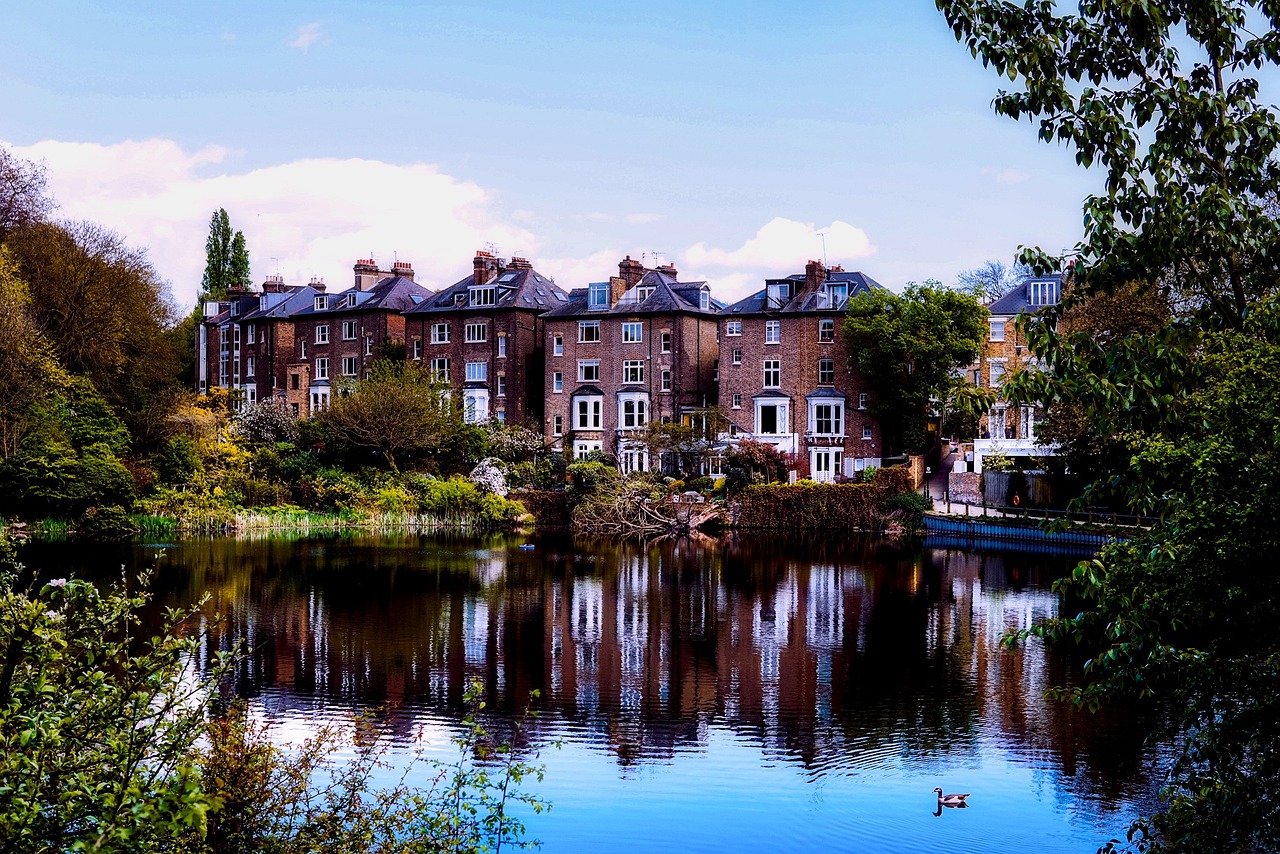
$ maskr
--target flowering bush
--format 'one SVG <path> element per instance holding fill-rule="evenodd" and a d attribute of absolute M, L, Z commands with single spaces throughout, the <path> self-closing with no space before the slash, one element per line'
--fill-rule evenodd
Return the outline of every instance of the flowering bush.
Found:
<path fill-rule="evenodd" d="M 471 472 L 470 479 L 482 492 L 505 497 L 507 493 L 507 485 L 501 461 L 493 457 L 488 457 L 481 461 Z"/>

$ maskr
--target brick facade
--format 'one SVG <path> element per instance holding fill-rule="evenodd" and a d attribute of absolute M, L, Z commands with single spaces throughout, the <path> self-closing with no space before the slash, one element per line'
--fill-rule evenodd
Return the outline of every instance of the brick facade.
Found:
<path fill-rule="evenodd" d="M 436 373 L 463 394 L 464 417 L 477 422 L 488 418 L 540 430 L 543 386 L 543 313 L 565 304 L 569 296 L 523 258 L 512 258 L 509 263 L 482 250 L 473 258 L 473 273 L 406 313 L 406 359 Z"/>
<path fill-rule="evenodd" d="M 767 281 L 765 289 L 722 310 L 719 316 L 720 406 L 732 423 L 732 433 L 739 438 L 749 436 L 774 445 L 787 456 L 798 477 L 837 481 L 869 466 L 879 466 L 884 452 L 879 425 L 866 411 L 870 392 L 859 374 L 851 368 L 842 330 L 845 302 L 859 290 L 881 287 L 868 277 L 810 261 L 805 274 Z"/>
<path fill-rule="evenodd" d="M 999 389 L 1004 378 L 1025 368 L 1032 361 L 1025 337 L 1017 327 L 1022 316 L 1058 302 L 1061 295 L 1062 276 L 1030 277 L 988 306 L 990 332 L 977 365 L 975 382 L 985 388 Z M 979 437 L 1000 439 L 1033 439 L 1035 425 L 1040 416 L 1037 408 L 1010 406 L 1001 399 L 979 422 Z"/>
<path fill-rule="evenodd" d="M 677 270 L 670 266 L 649 270 L 628 257 L 619 263 L 619 275 L 570 293 L 570 303 L 544 316 L 546 346 L 544 435 L 549 446 L 570 448 L 577 457 L 598 449 L 617 457 L 624 470 L 650 470 L 656 463 L 639 444 L 650 422 L 679 422 L 717 402 L 716 363 L 717 357 L 715 303 L 705 282 L 679 283 Z"/>

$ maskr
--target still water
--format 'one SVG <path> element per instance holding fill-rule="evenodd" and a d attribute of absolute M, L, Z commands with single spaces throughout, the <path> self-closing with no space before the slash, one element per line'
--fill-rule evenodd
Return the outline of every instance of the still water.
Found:
<path fill-rule="evenodd" d="M 1077 558 L 1002 551 L 982 552 L 861 541 L 821 544 L 745 538 L 648 546 L 547 538 L 522 551 L 519 538 L 359 537 L 197 541 L 91 557 L 65 549 L 27 555 L 33 565 L 80 563 L 90 573 L 119 575 L 121 565 L 157 565 L 157 600 L 177 606 L 210 595 L 208 611 L 225 617 L 215 645 L 250 648 L 235 682 L 255 713 L 289 734 L 356 708 L 381 707 L 387 733 L 404 740 L 423 728 L 443 746 L 456 726 L 467 681 L 483 679 L 495 730 L 520 712 L 534 688 L 541 696 L 520 748 L 547 768 L 537 791 L 554 809 L 527 822 L 546 852 L 985 852 L 989 851 L 1088 852 L 1123 832 L 1134 812 L 1149 808 L 1159 757 L 1143 746 L 1141 726 L 1133 714 L 1088 715 L 1042 699 L 1044 688 L 1075 678 L 1075 665 L 1033 643 L 1015 652 L 1001 647 L 1003 634 L 1057 613 L 1058 597 L 1048 588 Z M 969 808 L 936 814 L 933 787 L 972 793 Z"/>

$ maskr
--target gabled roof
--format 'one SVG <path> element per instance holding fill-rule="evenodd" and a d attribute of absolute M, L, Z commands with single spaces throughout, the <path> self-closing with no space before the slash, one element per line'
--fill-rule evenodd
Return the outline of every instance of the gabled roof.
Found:
<path fill-rule="evenodd" d="M 502 268 L 497 277 L 481 284 L 495 287 L 497 291 L 494 306 L 472 306 L 469 302 L 469 289 L 476 285 L 474 273 L 408 310 L 409 313 L 418 314 L 448 312 L 462 312 L 475 310 L 516 309 L 537 312 L 547 311 L 565 305 L 570 296 L 549 279 L 530 267 Z"/>
<path fill-rule="evenodd" d="M 1026 278 L 1007 293 L 990 304 L 987 308 L 990 315 L 1015 315 L 1030 312 L 1035 312 L 1047 307 L 1043 304 L 1032 304 L 1030 300 L 1030 287 L 1032 283 L 1052 282 L 1057 285 L 1060 299 L 1063 278 L 1062 274 L 1050 274 L 1043 276 L 1035 276 Z"/>
<path fill-rule="evenodd" d="M 766 279 L 766 287 L 735 303 L 730 305 L 719 312 L 722 316 L 731 317 L 749 314 L 786 314 L 822 312 L 841 313 L 845 305 L 833 305 L 825 284 L 816 288 L 806 288 L 806 277 L 802 274 L 795 274 L 785 277 Z M 884 290 L 883 286 L 862 272 L 847 272 L 836 270 L 827 273 L 826 284 L 843 282 L 847 287 L 847 295 L 850 299 L 860 293 L 876 290 Z M 783 282 L 791 284 L 791 296 L 785 304 L 780 307 L 766 308 L 768 285 Z"/>
<path fill-rule="evenodd" d="M 264 293 L 260 295 L 260 307 L 241 316 L 240 320 L 245 321 L 287 317 L 309 306 L 314 306 L 314 297 L 321 292 L 309 286 L 291 286 L 282 292 Z"/>
<path fill-rule="evenodd" d="M 547 313 L 546 318 L 555 318 L 577 316 L 635 315 L 640 314 L 664 314 L 683 312 L 712 315 L 724 307 L 722 303 L 710 297 L 710 309 L 701 309 L 701 294 L 704 288 L 709 288 L 706 282 L 678 282 L 675 277 L 659 270 L 647 270 L 637 283 L 629 288 L 614 306 L 607 309 L 588 309 L 588 288 L 578 288 L 570 291 L 567 302 L 559 308 Z M 640 288 L 652 288 L 651 292 L 642 300 L 637 297 Z"/>
<path fill-rule="evenodd" d="M 324 316 L 343 313 L 378 310 L 400 312 L 408 311 L 428 300 L 434 295 L 432 291 L 418 284 L 408 277 L 395 275 L 384 277 L 367 290 L 361 290 L 355 287 L 333 294 L 328 294 L 328 307 L 318 311 L 314 306 L 314 296 L 311 304 L 297 311 L 293 316 L 304 317 L 309 315 Z M 350 297 L 354 297 L 354 305 L 350 304 Z"/>

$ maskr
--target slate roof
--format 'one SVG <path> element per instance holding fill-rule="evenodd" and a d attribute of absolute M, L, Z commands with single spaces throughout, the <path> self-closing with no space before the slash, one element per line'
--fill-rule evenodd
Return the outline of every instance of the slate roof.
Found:
<path fill-rule="evenodd" d="M 355 287 L 333 294 L 328 294 L 328 308 L 315 310 L 313 297 L 311 304 L 295 312 L 293 316 L 330 315 L 361 311 L 378 310 L 401 312 L 408 311 L 430 299 L 435 294 L 406 276 L 385 276 L 367 290 L 360 290 Z M 349 297 L 355 295 L 355 305 L 349 305 Z"/>
<path fill-rule="evenodd" d="M 496 278 L 483 284 L 497 287 L 496 301 L 494 306 L 470 306 L 467 292 L 474 284 L 474 274 L 470 275 L 408 310 L 410 314 L 429 314 L 478 310 L 513 309 L 541 312 L 565 305 L 569 299 L 569 295 L 548 278 L 530 268 L 503 268 Z M 460 293 L 463 297 L 460 302 L 456 298 Z"/>
<path fill-rule="evenodd" d="M 567 303 L 547 313 L 546 318 L 581 316 L 660 314 L 683 312 L 712 315 L 717 313 L 725 304 L 710 297 L 709 309 L 701 309 L 701 293 L 707 282 L 680 282 L 668 274 L 657 270 L 647 270 L 637 283 L 627 290 L 613 307 L 606 309 L 588 309 L 588 288 L 577 288 L 569 291 Z M 652 287 L 653 291 L 644 300 L 638 301 L 632 296 L 640 287 Z"/>
<path fill-rule="evenodd" d="M 1051 274 L 1044 276 L 1036 276 L 1026 278 L 1007 293 L 987 306 L 990 315 L 1014 315 L 1041 310 L 1045 305 L 1031 305 L 1029 293 L 1031 283 L 1052 281 L 1057 283 L 1060 297 L 1063 278 L 1062 274 Z"/>
<path fill-rule="evenodd" d="M 314 305 L 314 297 L 321 292 L 309 286 L 293 286 L 282 292 L 264 293 L 260 295 L 260 303 L 258 308 L 243 315 L 239 318 L 242 322 L 276 318 L 285 318 L 303 309 Z"/>
<path fill-rule="evenodd" d="M 752 314 L 787 314 L 821 312 L 843 312 L 844 305 L 833 306 L 824 288 L 806 290 L 804 274 L 794 274 L 789 276 L 766 280 L 766 288 L 752 294 L 720 311 L 720 316 L 731 317 Z M 873 290 L 884 290 L 883 286 L 864 273 L 858 272 L 833 271 L 828 273 L 826 283 L 837 282 L 847 284 L 849 298 Z M 790 282 L 793 295 L 782 307 L 766 308 L 767 286 L 771 283 Z"/>

